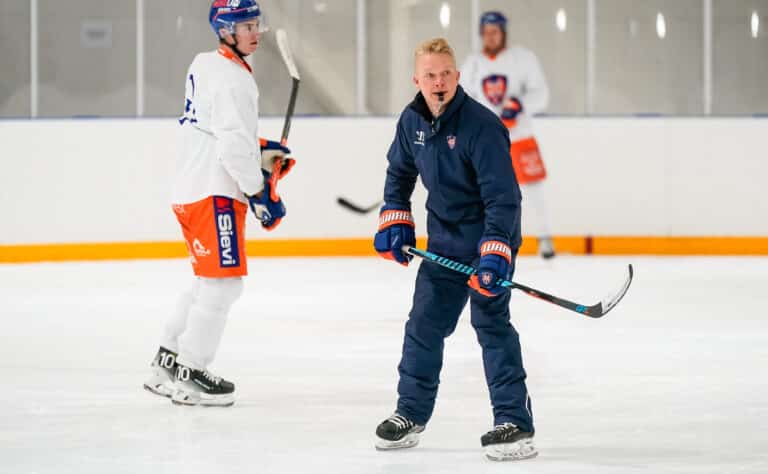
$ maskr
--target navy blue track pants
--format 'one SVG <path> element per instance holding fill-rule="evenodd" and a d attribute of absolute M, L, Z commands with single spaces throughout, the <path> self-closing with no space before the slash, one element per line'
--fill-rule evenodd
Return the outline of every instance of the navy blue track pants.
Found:
<path fill-rule="evenodd" d="M 470 299 L 471 321 L 482 349 L 484 368 L 492 404 L 495 424 L 513 422 L 525 431 L 533 431 L 531 404 L 527 391 L 518 333 L 510 323 L 509 291 L 495 298 L 487 298 L 470 289 L 466 284 L 467 276 L 427 262 L 422 262 L 418 271 L 412 309 L 406 324 L 402 356 L 399 366 L 398 403 L 397 412 L 419 424 L 426 425 L 432 414 L 438 390 L 440 372 L 443 360 L 444 339 L 454 332 L 460 313 Z"/>

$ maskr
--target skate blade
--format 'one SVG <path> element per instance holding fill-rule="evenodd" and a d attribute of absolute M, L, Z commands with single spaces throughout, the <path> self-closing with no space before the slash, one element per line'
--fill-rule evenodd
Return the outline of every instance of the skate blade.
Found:
<path fill-rule="evenodd" d="M 529 459 L 536 457 L 538 453 L 531 438 L 518 441 L 514 443 L 506 443 L 490 445 L 485 447 L 485 455 L 489 460 L 496 461 L 515 461 Z"/>
<path fill-rule="evenodd" d="M 375 444 L 375 448 L 380 451 L 403 449 L 414 447 L 419 443 L 419 433 L 411 433 L 396 441 L 390 441 L 377 437 Z"/>

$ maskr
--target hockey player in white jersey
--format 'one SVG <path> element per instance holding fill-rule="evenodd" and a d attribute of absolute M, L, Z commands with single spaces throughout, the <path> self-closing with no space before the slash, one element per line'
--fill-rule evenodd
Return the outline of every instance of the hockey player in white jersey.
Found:
<path fill-rule="evenodd" d="M 180 150 L 178 154 L 172 207 L 180 224 L 188 249 L 195 277 L 193 284 L 182 296 L 162 335 L 160 348 L 152 363 L 152 375 L 144 384 L 144 388 L 160 396 L 170 397 L 176 404 L 228 406 L 234 403 L 234 384 L 207 370 L 217 351 L 231 305 L 240 297 L 243 287 L 242 277 L 247 274 L 244 231 L 246 212 L 248 205 L 266 230 L 272 230 L 287 212 L 276 190 L 277 183 L 294 164 L 294 160 L 285 156 L 291 152 L 279 143 L 258 138 L 258 88 L 245 57 L 256 51 L 265 28 L 261 9 L 254 0 L 217 0 L 212 2 L 209 21 L 219 41 L 218 50 L 198 54 L 190 65 L 186 79 L 186 94 L 183 114 L 179 121 L 181 128 Z"/>
<path fill-rule="evenodd" d="M 546 172 L 533 131 L 531 117 L 548 107 L 549 91 L 546 80 L 538 60 L 533 52 L 520 46 L 507 47 L 507 19 L 501 12 L 489 11 L 481 16 L 480 23 L 483 51 L 471 54 L 461 67 L 461 85 L 469 95 L 499 115 L 509 130 L 511 143 L 510 152 L 516 174 L 523 196 L 523 206 L 529 205 L 536 216 L 539 226 L 537 234 L 540 255 L 545 258 L 555 257 L 544 187 Z"/>

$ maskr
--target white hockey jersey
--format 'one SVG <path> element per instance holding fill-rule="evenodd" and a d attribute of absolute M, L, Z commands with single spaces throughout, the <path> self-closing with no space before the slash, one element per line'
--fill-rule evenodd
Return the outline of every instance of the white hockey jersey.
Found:
<path fill-rule="evenodd" d="M 179 152 L 177 156 L 175 182 L 172 200 L 174 204 L 192 203 L 213 195 L 227 196 L 246 203 L 245 194 L 255 194 L 263 189 L 263 181 L 258 133 L 258 105 L 259 91 L 249 66 L 225 47 L 221 47 L 216 51 L 200 53 L 194 58 L 187 73 L 184 114 L 179 120 L 181 127 Z"/>
<path fill-rule="evenodd" d="M 512 142 L 533 136 L 531 116 L 546 109 L 549 99 L 549 89 L 538 59 L 532 51 L 519 46 L 514 46 L 504 50 L 492 59 L 481 52 L 472 54 L 467 58 L 461 68 L 460 84 L 471 97 L 500 115 L 504 101 L 511 97 L 517 97 L 523 105 L 523 111 L 517 118 L 517 125 L 510 130 L 510 138 Z"/>

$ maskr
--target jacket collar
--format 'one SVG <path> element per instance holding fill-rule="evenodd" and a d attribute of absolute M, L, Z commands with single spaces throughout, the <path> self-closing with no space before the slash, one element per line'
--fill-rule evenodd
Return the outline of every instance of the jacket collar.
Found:
<path fill-rule="evenodd" d="M 463 104 L 466 99 L 466 94 L 461 86 L 457 84 L 457 89 L 455 95 L 447 105 L 445 110 L 436 120 L 433 116 L 421 92 L 417 93 L 413 101 L 409 104 L 409 108 L 424 118 L 431 126 L 434 132 L 438 132 L 442 124 L 449 120 Z"/>

